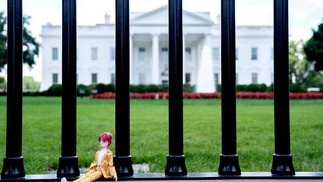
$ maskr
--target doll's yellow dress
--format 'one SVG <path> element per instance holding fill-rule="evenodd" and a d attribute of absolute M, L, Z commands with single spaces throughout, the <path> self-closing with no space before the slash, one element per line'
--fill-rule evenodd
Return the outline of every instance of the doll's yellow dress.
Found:
<path fill-rule="evenodd" d="M 103 155 L 101 163 L 99 165 L 97 164 L 98 158 L 100 151 L 97 151 L 93 162 L 91 164 L 89 168 L 85 171 L 87 173 L 80 178 L 74 181 L 77 182 L 92 182 L 102 177 L 107 178 L 111 178 L 114 176 L 116 176 L 116 172 L 115 168 L 113 164 L 113 156 L 112 152 L 108 149 L 106 153 Z"/>

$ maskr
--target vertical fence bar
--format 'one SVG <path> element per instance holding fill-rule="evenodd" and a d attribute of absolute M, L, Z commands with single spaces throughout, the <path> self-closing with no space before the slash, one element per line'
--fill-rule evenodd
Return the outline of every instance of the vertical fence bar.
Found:
<path fill-rule="evenodd" d="M 290 122 L 289 113 L 289 63 L 288 65 L 289 57 L 289 44 L 288 21 L 288 0 L 274 0 L 274 103 L 275 135 L 275 154 L 273 154 L 273 161 L 271 173 L 279 175 L 295 175 L 295 170 L 292 161 L 292 156 L 290 150 L 290 131 L 289 120 Z"/>
<path fill-rule="evenodd" d="M 1 178 L 15 178 L 24 177 L 25 175 L 22 152 L 22 51 L 23 41 L 22 32 L 23 28 L 22 13 L 22 0 L 7 0 L 8 20 L 7 26 L 8 38 L 8 59 L 7 66 L 8 70 L 7 105 L 7 120 L 6 143 L 6 156 L 4 159 L 3 168 L 1 174 Z"/>
<path fill-rule="evenodd" d="M 76 155 L 76 90 L 76 56 L 77 36 L 76 13 L 76 0 L 62 0 L 63 13 L 62 20 L 63 21 L 62 28 L 63 39 L 62 44 L 62 98 L 62 151 L 61 156 L 59 160 L 59 167 L 57 173 L 57 177 L 70 177 L 79 176 L 78 159 Z"/>
<path fill-rule="evenodd" d="M 118 175 L 119 176 L 133 176 L 133 171 L 130 152 L 130 111 L 129 80 L 129 68 L 130 64 L 129 45 L 130 47 L 129 40 L 129 0 L 116 0 L 116 66 L 116 120 L 116 156 L 114 157 L 114 161 Z"/>
<path fill-rule="evenodd" d="M 169 153 L 167 157 L 167 163 L 165 173 L 167 175 L 177 176 L 180 175 L 187 175 L 187 171 L 185 163 L 185 157 L 183 153 L 183 98 L 182 94 L 183 66 L 183 45 L 182 10 L 182 0 L 169 0 L 169 55 Z"/>
<path fill-rule="evenodd" d="M 240 175 L 241 173 L 238 158 L 236 142 L 236 94 L 235 89 L 236 85 L 235 80 L 236 71 L 235 58 L 236 38 L 235 31 L 235 0 L 222 0 L 221 3 L 221 50 L 222 56 L 221 60 L 222 68 L 222 153 L 220 156 L 220 163 L 218 171 L 219 175 Z"/>

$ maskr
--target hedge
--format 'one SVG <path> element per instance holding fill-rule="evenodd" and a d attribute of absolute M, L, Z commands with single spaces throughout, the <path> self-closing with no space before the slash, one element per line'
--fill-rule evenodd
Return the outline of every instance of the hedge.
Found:
<path fill-rule="evenodd" d="M 257 92 L 251 97 L 258 97 L 257 95 L 261 95 L 259 97 L 271 97 L 269 96 L 262 96 L 274 91 L 274 85 L 272 84 L 268 86 L 264 84 L 252 84 L 246 85 L 240 84 L 236 86 L 237 97 L 248 97 L 249 92 Z M 97 84 L 85 85 L 81 84 L 77 85 L 77 96 L 89 96 L 95 94 L 110 93 L 115 93 L 116 89 L 115 84 L 106 84 L 101 83 Z M 149 93 L 145 95 L 149 95 L 152 93 L 166 93 L 169 89 L 168 85 L 163 84 L 159 85 L 150 84 L 146 85 L 142 84 L 136 85 L 131 84 L 129 87 L 129 91 L 132 93 Z M 48 90 L 40 92 L 24 92 L 23 95 L 26 96 L 62 96 L 62 84 L 53 84 Z M 188 93 L 192 93 L 187 97 L 203 97 L 197 93 L 193 93 L 195 89 L 195 85 L 183 84 L 183 92 Z M 302 92 L 306 92 L 306 88 L 296 84 L 289 84 L 290 92 L 295 93 Z M 222 88 L 222 84 L 216 84 L 217 92 L 221 92 Z M 0 92 L 0 95 L 6 95 L 6 92 Z M 138 95 L 133 97 L 143 97 Z M 259 94 L 258 92 L 263 92 L 263 94 Z M 322 92 L 323 88 L 320 88 Z"/>
<path fill-rule="evenodd" d="M 274 92 L 248 92 L 242 91 L 240 92 L 236 92 L 236 98 L 239 99 L 274 99 Z M 150 92 L 140 93 L 136 92 L 138 93 L 130 93 L 130 98 L 133 99 L 168 99 L 168 92 Z M 207 93 L 199 93 L 183 92 L 183 98 L 186 99 L 220 99 L 221 97 L 221 93 L 219 92 Z M 297 93 L 291 92 L 289 94 L 289 98 L 292 99 L 323 99 L 323 92 L 301 92 Z M 115 93 L 109 92 L 104 93 L 94 94 L 89 97 L 92 99 L 115 99 Z"/>

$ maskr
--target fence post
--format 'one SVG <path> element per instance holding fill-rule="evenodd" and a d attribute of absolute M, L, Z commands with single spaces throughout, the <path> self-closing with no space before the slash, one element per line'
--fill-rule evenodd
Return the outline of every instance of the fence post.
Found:
<path fill-rule="evenodd" d="M 6 143 L 6 158 L 5 156 L 1 174 L 1 178 L 17 178 L 24 177 L 25 175 L 22 152 L 22 61 L 23 29 L 22 0 L 7 0 L 8 20 L 7 26 L 8 38 L 7 46 L 8 44 L 8 59 L 7 66 L 8 70 L 7 105 L 7 120 Z"/>
<path fill-rule="evenodd" d="M 118 175 L 119 176 L 133 176 L 133 171 L 131 158 L 130 151 L 130 107 L 129 84 L 129 65 L 130 58 L 129 51 L 129 35 L 129 0 L 116 0 L 116 66 L 116 111 L 116 124 L 115 122 L 116 130 L 115 138 L 116 142 L 116 152 L 114 157 L 114 161 Z"/>
<path fill-rule="evenodd" d="M 290 152 L 290 129 L 289 120 L 290 122 L 289 113 L 289 55 L 289 44 L 288 21 L 288 0 L 274 0 L 274 103 L 275 135 L 275 152 L 273 155 L 273 160 L 271 172 L 272 174 L 281 175 L 294 175 L 295 172 L 292 161 L 292 156 Z"/>
<path fill-rule="evenodd" d="M 240 175 L 241 173 L 238 158 L 236 143 L 236 94 L 235 90 L 236 84 L 235 82 L 236 78 L 235 51 L 236 47 L 235 32 L 235 0 L 222 0 L 221 3 L 221 51 L 222 56 L 221 60 L 222 68 L 222 153 L 220 156 L 220 163 L 218 171 L 219 175 Z"/>
<path fill-rule="evenodd" d="M 169 42 L 169 153 L 167 157 L 167 163 L 165 171 L 166 175 L 178 176 L 179 175 L 187 175 L 187 171 L 185 163 L 185 157 L 183 153 L 183 95 L 182 91 L 183 81 L 183 48 L 182 15 L 182 0 L 169 0 Z"/>
<path fill-rule="evenodd" d="M 62 21 L 62 64 L 62 119 L 62 151 L 61 156 L 59 159 L 59 167 L 57 171 L 57 177 L 72 177 L 79 176 L 78 159 L 76 155 L 76 106 L 76 54 L 77 37 L 76 12 L 76 0 L 62 0 L 62 14 L 63 12 Z"/>

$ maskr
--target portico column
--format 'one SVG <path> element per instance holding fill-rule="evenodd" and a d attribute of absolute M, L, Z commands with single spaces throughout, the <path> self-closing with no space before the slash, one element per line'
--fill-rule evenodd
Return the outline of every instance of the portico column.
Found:
<path fill-rule="evenodd" d="M 215 91 L 214 80 L 213 64 L 212 57 L 211 40 L 211 36 L 208 32 L 206 35 L 205 33 L 204 40 L 200 42 L 202 44 L 200 60 L 199 61 L 198 72 L 197 76 L 196 89 L 197 92 L 206 92 L 210 93 Z"/>
<path fill-rule="evenodd" d="M 159 39 L 158 34 L 153 34 L 153 46 L 152 46 L 153 48 L 152 53 L 153 51 L 152 62 L 152 67 L 151 71 L 152 69 L 151 75 L 152 73 L 152 84 L 157 84 L 155 85 L 159 84 L 159 55 L 158 57 L 159 49 Z"/>

